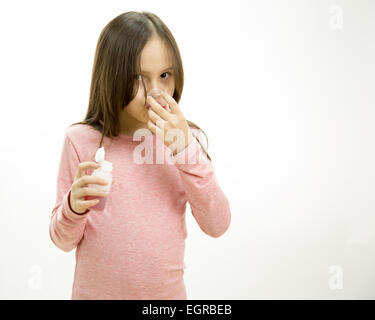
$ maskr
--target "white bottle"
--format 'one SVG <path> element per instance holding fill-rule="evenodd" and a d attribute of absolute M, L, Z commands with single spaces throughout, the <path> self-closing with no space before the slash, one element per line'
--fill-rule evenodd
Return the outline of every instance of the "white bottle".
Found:
<path fill-rule="evenodd" d="M 95 161 L 99 163 L 101 166 L 93 171 L 92 175 L 97 176 L 107 181 L 107 185 L 92 184 L 88 184 L 88 187 L 95 188 L 109 193 L 111 187 L 112 181 L 112 163 L 108 161 L 104 160 L 105 151 L 103 146 L 97 150 L 95 157 Z M 90 209 L 103 210 L 105 206 L 108 195 L 107 197 L 87 196 L 87 200 L 95 199 L 99 199 L 99 202 L 94 206 L 90 207 Z"/>

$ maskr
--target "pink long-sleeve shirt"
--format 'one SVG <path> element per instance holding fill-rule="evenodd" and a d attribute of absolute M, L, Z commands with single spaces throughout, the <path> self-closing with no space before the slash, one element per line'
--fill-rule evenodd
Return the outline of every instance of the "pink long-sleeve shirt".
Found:
<path fill-rule="evenodd" d="M 228 200 L 219 185 L 214 173 L 213 167 L 196 139 L 203 140 L 198 129 L 191 129 L 195 138 L 187 147 L 174 156 L 168 147 L 155 135 L 146 136 L 139 141 L 133 141 L 133 137 L 122 134 L 112 138 L 104 137 L 105 159 L 113 164 L 113 183 L 103 212 L 90 207 L 83 215 L 75 214 L 70 205 L 70 194 L 79 162 L 94 161 L 101 135 L 99 131 L 89 125 L 79 124 L 67 128 L 64 139 L 57 180 L 57 194 L 55 207 L 52 211 L 49 230 L 51 239 L 56 246 L 62 250 L 68 252 L 76 248 L 75 256 L 76 262 L 71 299 L 188 299 L 183 277 L 186 266 L 184 262 L 185 242 L 187 235 L 185 220 L 186 202 L 189 201 L 193 216 L 203 231 L 209 236 L 218 237 L 224 233 L 230 225 L 231 215 Z M 145 155 L 147 150 L 152 150 L 154 160 L 149 163 L 140 163 L 134 160 L 141 149 L 146 149 L 140 154 Z M 156 153 L 163 149 L 164 163 L 156 163 Z M 176 162 L 167 162 L 167 156 Z M 86 174 L 91 174 L 94 169 L 89 169 Z"/>

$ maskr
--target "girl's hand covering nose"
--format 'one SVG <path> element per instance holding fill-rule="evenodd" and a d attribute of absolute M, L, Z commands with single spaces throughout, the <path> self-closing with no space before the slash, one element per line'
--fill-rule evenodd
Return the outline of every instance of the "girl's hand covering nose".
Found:
<path fill-rule="evenodd" d="M 171 149 L 173 155 L 175 155 L 187 147 L 193 140 L 193 136 L 189 128 L 188 124 L 177 102 L 169 95 L 162 90 L 161 96 L 166 100 L 170 107 L 170 112 L 165 109 L 151 96 L 147 96 L 147 101 L 151 107 L 148 111 L 149 118 L 148 127 L 153 133 L 163 141 L 165 145 Z M 175 139 L 176 135 L 177 140 L 173 147 L 171 145 Z"/>

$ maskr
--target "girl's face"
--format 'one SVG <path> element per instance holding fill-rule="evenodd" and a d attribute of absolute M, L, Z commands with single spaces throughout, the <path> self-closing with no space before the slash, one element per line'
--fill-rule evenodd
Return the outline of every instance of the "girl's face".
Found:
<path fill-rule="evenodd" d="M 120 111 L 120 120 L 124 125 L 125 128 L 131 128 L 140 127 L 147 128 L 147 123 L 149 119 L 148 110 L 145 105 L 145 101 L 144 94 L 154 88 L 158 88 L 164 91 L 172 97 L 175 89 L 175 76 L 173 73 L 172 62 L 172 58 L 168 49 L 159 38 L 154 36 L 148 41 L 141 54 L 141 73 L 135 81 L 137 81 L 139 85 L 138 91 L 135 97 L 124 109 Z M 146 88 L 144 88 L 141 78 L 143 78 Z"/>

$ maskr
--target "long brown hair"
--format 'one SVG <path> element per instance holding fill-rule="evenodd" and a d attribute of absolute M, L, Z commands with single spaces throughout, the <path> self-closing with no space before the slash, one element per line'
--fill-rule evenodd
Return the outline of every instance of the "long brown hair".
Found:
<path fill-rule="evenodd" d="M 184 72 L 180 53 L 176 41 L 168 28 L 158 16 L 146 11 L 139 12 L 131 11 L 119 15 L 109 22 L 102 31 L 97 42 L 92 73 L 88 109 L 84 120 L 70 125 L 83 124 L 90 125 L 102 133 L 99 146 L 101 148 L 104 136 L 110 137 L 118 136 L 120 127 L 118 115 L 120 110 L 124 109 L 136 96 L 139 85 L 138 81 L 134 81 L 141 72 L 140 61 L 141 53 L 147 42 L 152 36 L 157 35 L 172 52 L 175 81 L 175 89 L 173 97 L 177 103 L 181 100 L 184 82 Z M 208 143 L 207 134 L 197 125 L 193 121 L 186 120 L 189 126 L 203 132 Z M 211 159 L 202 143 L 198 140 L 209 160 Z M 145 91 L 145 105 L 147 96 Z M 145 88 L 143 77 L 142 82 Z"/>

